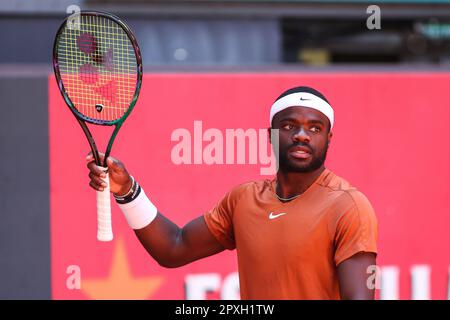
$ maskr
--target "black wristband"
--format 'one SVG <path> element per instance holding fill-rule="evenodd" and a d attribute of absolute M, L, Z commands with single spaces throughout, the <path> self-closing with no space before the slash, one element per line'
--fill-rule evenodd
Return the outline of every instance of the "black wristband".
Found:
<path fill-rule="evenodd" d="M 129 193 L 128 191 L 127 196 L 118 196 L 114 195 L 114 197 L 117 203 L 121 204 L 125 204 L 131 202 L 135 199 L 136 199 L 139 194 L 140 194 L 141 188 L 139 184 L 138 184 L 136 180 L 133 180 L 133 183 Z"/>

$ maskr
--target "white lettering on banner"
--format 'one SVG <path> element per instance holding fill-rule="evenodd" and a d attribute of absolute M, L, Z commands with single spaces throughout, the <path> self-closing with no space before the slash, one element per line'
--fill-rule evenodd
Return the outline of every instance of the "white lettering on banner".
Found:
<path fill-rule="evenodd" d="M 411 282 L 412 300 L 430 300 L 430 278 L 431 270 L 429 266 L 425 265 L 416 265 L 411 267 Z"/>
<path fill-rule="evenodd" d="M 234 165 L 232 164 L 244 165 L 248 164 L 252 165 L 261 164 L 260 175 L 272 175 L 276 173 L 277 167 L 277 158 L 278 153 L 272 149 L 278 150 L 278 130 L 271 130 L 271 143 L 272 147 L 270 147 L 268 133 L 267 129 L 226 129 L 224 134 L 221 130 L 214 128 L 210 128 L 203 132 L 203 121 L 194 121 L 193 128 L 193 135 L 187 128 L 179 128 L 174 130 L 171 135 L 171 142 L 178 142 L 172 147 L 171 154 L 172 163 L 179 165 L 189 165 L 193 164 L 198 165 L 204 164 L 209 165 Z M 208 143 L 204 146 L 204 142 Z"/>
<path fill-rule="evenodd" d="M 381 277 L 380 300 L 398 300 L 399 298 L 399 286 L 398 288 L 399 280 L 398 282 L 399 274 L 399 268 L 395 266 L 385 266 L 381 268 Z"/>
<path fill-rule="evenodd" d="M 220 289 L 220 296 L 222 300 L 236 300 L 240 299 L 239 284 L 239 277 L 237 272 L 233 272 L 224 278 L 224 280 L 222 284 L 220 275 L 216 273 L 198 274 L 194 275 L 192 274 L 188 274 L 185 279 L 186 300 L 205 300 L 208 292 L 218 292 Z"/>
<path fill-rule="evenodd" d="M 221 292 L 221 299 L 224 300 L 238 300 L 240 299 L 240 295 L 239 278 L 238 272 L 235 272 L 230 274 L 224 279 Z"/>
<path fill-rule="evenodd" d="M 448 270 L 447 285 L 447 300 L 450 300 L 450 266 Z"/>
<path fill-rule="evenodd" d="M 186 277 L 185 281 L 186 299 L 189 300 L 205 300 L 207 292 L 214 292 L 220 289 L 220 285 L 221 279 L 219 274 L 215 273 L 211 273 L 207 274 L 199 274 L 195 275 L 189 274 Z"/>
<path fill-rule="evenodd" d="M 191 300 L 199 300 L 206 299 L 208 292 L 219 292 L 222 300 L 240 300 L 239 283 L 239 277 L 238 272 L 233 272 L 224 277 L 223 281 L 219 273 L 191 274 L 187 275 L 185 279 L 186 299 Z M 396 300 L 400 299 L 400 294 L 399 290 L 400 284 L 399 278 L 400 274 L 400 270 L 398 266 L 389 265 L 387 266 L 370 266 L 367 270 L 368 277 L 367 284 L 370 289 L 380 290 L 379 295 L 380 300 Z M 411 289 L 410 298 L 414 300 L 419 300 L 431 299 L 431 267 L 428 265 L 413 265 L 410 270 L 411 278 Z M 447 280 L 448 286 L 446 299 L 450 301 L 450 267 L 449 267 Z"/>

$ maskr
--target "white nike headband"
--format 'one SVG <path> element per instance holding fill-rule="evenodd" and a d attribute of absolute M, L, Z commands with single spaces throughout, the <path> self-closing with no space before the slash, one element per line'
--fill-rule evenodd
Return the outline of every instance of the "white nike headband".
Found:
<path fill-rule="evenodd" d="M 330 104 L 324 100 L 317 96 L 311 93 L 305 92 L 296 92 L 285 96 L 275 101 L 271 108 L 270 113 L 270 125 L 272 122 L 272 120 L 275 114 L 287 108 L 295 106 L 311 108 L 323 113 L 329 120 L 332 129 L 334 122 L 334 111 Z"/>

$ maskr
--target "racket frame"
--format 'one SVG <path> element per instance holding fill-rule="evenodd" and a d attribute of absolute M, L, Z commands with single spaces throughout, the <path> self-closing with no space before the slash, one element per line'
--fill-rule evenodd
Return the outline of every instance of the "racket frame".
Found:
<path fill-rule="evenodd" d="M 143 72 L 142 57 L 136 38 L 130 28 L 118 17 L 109 13 L 98 11 L 82 11 L 75 14 L 102 17 L 111 20 L 119 25 L 126 34 L 129 39 L 134 50 L 137 66 L 137 77 L 136 88 L 128 109 L 121 118 L 110 121 L 95 119 L 86 116 L 77 110 L 67 93 L 61 78 L 57 56 L 58 56 L 58 48 L 59 38 L 62 34 L 62 30 L 66 27 L 68 20 L 70 16 L 65 19 L 59 28 L 56 34 L 53 47 L 53 60 L 52 58 L 54 72 L 59 89 L 66 103 L 76 118 L 86 136 L 94 157 L 95 162 L 98 166 L 107 167 L 106 161 L 111 151 L 113 143 L 122 125 L 133 109 L 137 101 L 141 89 Z M 110 126 L 114 125 L 115 128 L 110 138 L 106 149 L 103 163 L 101 163 L 96 144 L 89 129 L 86 124 L 86 122 L 97 125 Z"/>

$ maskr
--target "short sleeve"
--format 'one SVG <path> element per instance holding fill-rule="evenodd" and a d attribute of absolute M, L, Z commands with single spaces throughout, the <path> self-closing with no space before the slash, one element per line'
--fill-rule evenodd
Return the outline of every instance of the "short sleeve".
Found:
<path fill-rule="evenodd" d="M 233 214 L 239 195 L 239 188 L 235 188 L 224 196 L 215 207 L 205 213 L 204 217 L 206 224 L 210 231 L 217 240 L 221 244 L 227 249 L 232 250 L 236 248 L 235 241 L 233 223 Z"/>
<path fill-rule="evenodd" d="M 377 239 L 378 229 L 377 220 L 373 209 L 369 201 L 362 193 L 355 191 L 350 194 L 352 198 L 352 203 L 339 218 L 336 225 L 334 239 L 335 250 L 334 259 L 336 265 L 338 265 L 355 254 L 361 252 L 369 252 L 377 254 Z"/>

